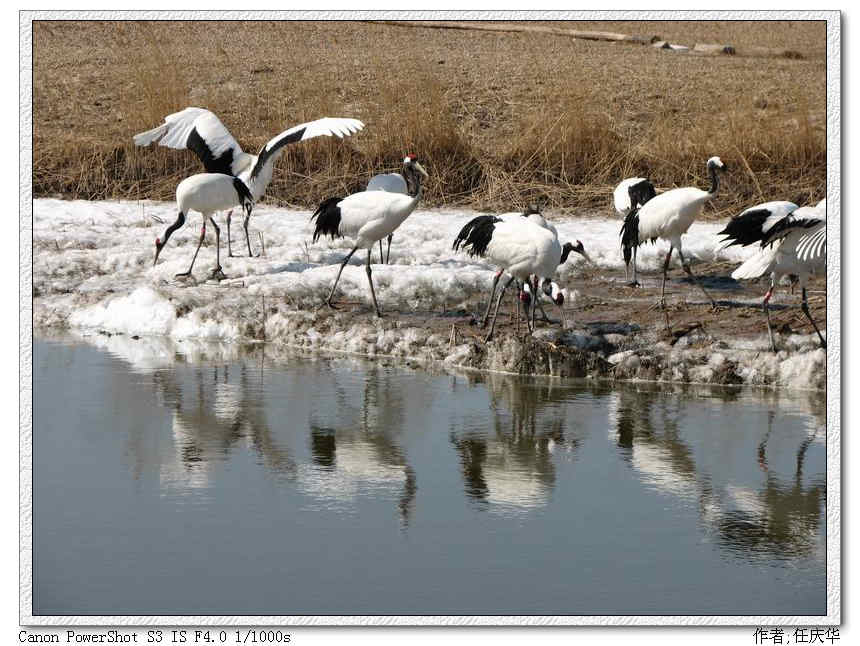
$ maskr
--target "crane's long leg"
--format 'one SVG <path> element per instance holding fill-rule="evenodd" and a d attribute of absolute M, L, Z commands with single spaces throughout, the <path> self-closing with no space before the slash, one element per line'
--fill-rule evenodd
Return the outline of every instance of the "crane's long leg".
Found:
<path fill-rule="evenodd" d="M 390 264 L 390 250 L 391 244 L 393 237 L 393 233 L 388 235 L 387 240 L 387 248 L 386 255 L 385 264 Z M 381 247 L 380 248 L 380 254 L 381 252 Z M 381 246 L 381 241 L 380 240 L 380 244 Z"/>
<path fill-rule="evenodd" d="M 175 277 L 187 277 L 191 275 L 192 269 L 200 248 L 205 237 L 206 227 L 206 218 L 204 217 L 199 240 L 198 245 L 196 249 L 192 259 L 191 264 L 186 272 L 176 274 Z"/>
<path fill-rule="evenodd" d="M 512 276 L 502 288 L 497 297 L 495 309 L 491 324 L 491 328 L 485 340 L 486 343 L 491 339 L 494 333 L 494 329 L 500 305 L 503 295 L 508 286 L 516 279 Z"/>
<path fill-rule="evenodd" d="M 532 291 L 534 295 L 534 301 L 531 305 L 531 327 L 530 332 L 533 333 L 535 329 L 535 315 L 537 307 L 539 304 L 540 295 L 538 291 L 538 279 L 536 275 L 530 278 Z"/>
<path fill-rule="evenodd" d="M 349 252 L 342 262 L 335 281 L 325 302 L 329 307 L 333 309 L 338 309 L 332 304 L 331 300 L 344 268 L 349 261 L 352 255 L 357 251 L 358 247 L 356 246 Z"/>
<path fill-rule="evenodd" d="M 248 251 L 248 257 L 254 257 L 252 252 L 250 243 L 249 238 L 248 224 L 250 219 L 250 214 L 246 213 L 244 217 L 243 226 L 245 234 Z"/>
<path fill-rule="evenodd" d="M 670 245 L 670 248 L 666 256 L 663 267 L 663 276 L 661 290 L 661 296 L 659 304 L 661 308 L 665 308 L 665 287 L 667 276 L 668 269 L 671 257 L 672 252 L 674 247 Z"/>
<path fill-rule="evenodd" d="M 226 221 L 227 227 L 228 249 L 228 257 L 234 257 L 232 253 L 231 240 L 231 228 L 232 210 L 227 212 Z"/>
<path fill-rule="evenodd" d="M 826 349 L 826 342 L 816 324 L 812 318 L 808 308 L 807 297 L 807 291 L 804 286 L 802 289 L 802 299 L 801 308 L 804 313 L 809 320 L 819 337 L 821 347 Z"/>
<path fill-rule="evenodd" d="M 696 284 L 700 288 L 711 303 L 713 309 L 717 310 L 717 305 L 715 301 L 705 289 L 695 274 L 693 274 L 689 265 L 685 260 L 680 247 L 678 249 L 678 253 L 682 263 L 683 268 L 689 276 L 691 276 Z"/>
<path fill-rule="evenodd" d="M 766 316 L 767 327 L 771 345 L 771 350 L 776 353 L 775 341 L 770 318 L 769 305 L 769 301 L 772 296 L 774 287 L 774 282 L 772 278 L 771 288 L 765 294 L 763 302 L 763 306 Z"/>
<path fill-rule="evenodd" d="M 495 274 L 492 286 L 491 292 L 486 310 L 481 323 L 482 328 L 486 327 L 487 322 L 492 305 L 493 299 L 498 282 L 500 278 L 503 273 L 503 270 L 500 270 Z"/>
<path fill-rule="evenodd" d="M 519 335 L 520 331 L 520 322 L 521 296 L 523 289 L 521 284 L 517 280 L 516 282 L 517 292 L 515 296 L 516 304 L 516 334 Z"/>
<path fill-rule="evenodd" d="M 378 242 L 379 246 L 380 259 L 380 263 L 384 263 L 383 247 L 382 240 L 381 238 Z"/>
<path fill-rule="evenodd" d="M 540 309 L 542 316 L 542 321 L 548 323 L 552 323 L 551 319 L 549 318 L 544 309 L 540 297 L 540 295 L 536 295 L 536 306 Z"/>
<path fill-rule="evenodd" d="M 373 302 L 378 318 L 383 316 L 379 308 L 375 294 L 374 287 L 372 280 L 371 271 L 371 248 L 368 248 L 367 261 L 366 268 L 366 272 L 370 286 L 372 297 Z"/>
<path fill-rule="evenodd" d="M 633 253 L 633 280 L 630 286 L 636 287 L 640 286 L 637 276 L 637 262 L 638 246 L 634 246 Z"/>
<path fill-rule="evenodd" d="M 225 279 L 226 277 L 223 272 L 220 263 L 220 229 L 212 216 L 210 214 L 209 219 L 216 232 L 216 266 L 211 273 L 210 277 L 220 280 Z"/>
<path fill-rule="evenodd" d="M 556 306 L 559 312 L 560 316 L 560 322 L 562 330 L 566 329 L 565 328 L 565 319 L 563 305 L 558 303 L 554 300 L 552 301 Z"/>

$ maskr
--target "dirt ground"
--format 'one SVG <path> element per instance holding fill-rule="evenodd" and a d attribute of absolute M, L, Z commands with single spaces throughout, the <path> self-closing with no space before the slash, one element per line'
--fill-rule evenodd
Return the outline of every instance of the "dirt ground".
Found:
<path fill-rule="evenodd" d="M 714 312 L 700 289 L 677 267 L 670 270 L 666 288 L 666 310 L 659 308 L 661 273 L 639 273 L 640 287 L 628 287 L 623 272 L 601 279 L 595 271 L 586 272 L 572 281 L 569 287 L 580 292 L 574 304 L 565 303 L 566 327 L 587 329 L 605 324 L 636 324 L 642 331 L 657 330 L 659 336 L 671 343 L 697 328 L 715 338 L 757 337 L 766 333 L 766 320 L 761 304 L 770 279 L 739 283 L 728 277 L 737 265 L 730 263 L 703 263 L 695 266 L 696 273 L 719 306 Z M 450 335 L 454 325 L 459 340 L 470 339 L 483 344 L 487 331 L 479 326 L 487 300 L 469 302 L 469 309 L 432 312 L 384 312 L 386 318 L 425 329 L 431 334 Z M 783 334 L 813 334 L 814 330 L 800 308 L 800 290 L 795 288 L 793 296 L 788 285 L 777 287 L 771 303 L 771 319 L 774 331 Z M 808 288 L 809 312 L 823 332 L 826 328 L 826 281 L 823 276 L 811 278 Z M 496 324 L 496 336 L 526 334 L 525 322 L 516 325 L 513 288 L 506 293 Z M 536 330 L 559 328 L 557 307 L 545 302 L 544 307 L 553 324 L 542 321 L 538 310 Z M 372 317 L 372 308 L 365 303 L 335 302 L 341 310 Z"/>

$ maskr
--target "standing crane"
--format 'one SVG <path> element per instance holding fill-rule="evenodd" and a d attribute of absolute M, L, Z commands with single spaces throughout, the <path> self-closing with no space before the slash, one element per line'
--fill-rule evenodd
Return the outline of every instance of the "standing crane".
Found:
<path fill-rule="evenodd" d="M 393 193 L 408 194 L 410 190 L 407 184 L 406 177 L 401 173 L 386 173 L 376 175 L 370 180 L 366 188 L 367 191 L 384 191 Z M 390 256 L 390 248 L 393 237 L 393 233 L 387 236 L 387 251 L 383 261 L 382 240 L 379 241 L 380 257 L 380 263 L 389 264 Z"/>
<path fill-rule="evenodd" d="M 416 208 L 422 193 L 422 181 L 429 176 L 414 154 L 409 154 L 403 160 L 403 170 L 411 189 L 407 195 L 382 191 L 363 191 L 344 198 L 333 197 L 323 201 L 311 217 L 316 223 L 313 239 L 314 244 L 322 235 L 328 235 L 333 239 L 337 237 L 355 238 L 355 245 L 343 260 L 333 285 L 325 302 L 334 309 L 332 298 L 344 268 L 357 249 L 367 249 L 366 271 L 377 316 L 382 316 L 375 294 L 371 272 L 371 254 L 373 245 L 395 231 Z"/>
<path fill-rule="evenodd" d="M 714 309 L 718 306 L 693 273 L 682 252 L 681 236 L 687 231 L 692 223 L 701 213 L 706 203 L 715 198 L 719 185 L 719 172 L 725 171 L 726 165 L 716 156 L 707 160 L 707 169 L 710 176 L 711 184 L 707 190 L 691 187 L 671 189 L 651 199 L 640 208 L 633 224 L 638 245 L 647 240 L 653 242 L 659 238 L 669 241 L 670 247 L 663 265 L 663 278 L 661 288 L 660 306 L 665 308 L 665 287 L 668 269 L 673 250 L 677 249 L 683 268 L 702 290 Z"/>
<path fill-rule="evenodd" d="M 471 256 L 487 258 L 512 276 L 499 292 L 487 341 L 492 338 L 500 304 L 505 290 L 515 279 L 522 283 L 531 283 L 531 292 L 537 296 L 539 276 L 550 282 L 559 265 L 567 261 L 569 255 L 573 250 L 587 257 L 581 242 L 560 244 L 557 235 L 550 230 L 537 225 L 526 218 L 520 217 L 505 219 L 495 216 L 484 215 L 475 218 L 466 224 L 455 239 L 453 246 L 454 251 L 463 248 Z M 530 321 L 526 310 L 529 332 L 534 330 L 534 307 L 532 307 Z M 528 305 L 528 299 L 520 288 L 518 297 Z M 496 275 L 494 290 L 500 274 Z"/>
<path fill-rule="evenodd" d="M 199 241 L 190 265 L 187 271 L 176 275 L 176 277 L 190 277 L 196 258 L 205 236 L 207 218 L 212 224 L 216 233 L 216 265 L 209 277 L 219 280 L 225 278 L 220 263 L 220 230 L 213 218 L 214 213 L 239 203 L 249 218 L 255 204 L 250 190 L 240 178 L 220 173 L 203 173 L 191 176 L 185 179 L 177 186 L 176 197 L 179 213 L 176 221 L 167 228 L 162 237 L 156 239 L 156 251 L 153 267 L 157 262 L 160 253 L 174 231 L 184 225 L 187 213 L 192 210 L 200 212 L 204 216 Z"/>
<path fill-rule="evenodd" d="M 633 279 L 629 286 L 639 286 L 637 278 L 637 253 L 639 244 L 638 231 L 638 212 L 640 207 L 656 196 L 656 190 L 651 182 L 647 179 L 638 177 L 624 179 L 616 188 L 613 194 L 614 206 L 617 214 L 624 219 L 620 233 L 622 251 L 625 264 L 625 280 L 629 280 L 629 268 L 632 254 L 633 264 Z"/>

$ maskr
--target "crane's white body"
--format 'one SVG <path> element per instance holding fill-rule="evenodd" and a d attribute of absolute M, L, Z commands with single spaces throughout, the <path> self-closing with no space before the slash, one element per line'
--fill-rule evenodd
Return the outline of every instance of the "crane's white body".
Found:
<path fill-rule="evenodd" d="M 562 253 L 562 248 L 556 233 L 519 214 L 511 214 L 509 218 L 495 223 L 492 237 L 483 256 L 522 282 L 528 281 L 533 274 L 542 277 L 550 277 L 554 275 L 559 265 Z"/>
<path fill-rule="evenodd" d="M 653 198 L 639 209 L 639 239 L 644 241 L 659 238 L 667 240 L 677 249 L 681 249 L 681 236 L 686 233 L 692 223 L 702 212 L 706 203 L 713 198 L 714 194 L 695 187 L 684 187 L 667 191 Z"/>
<path fill-rule="evenodd" d="M 179 210 L 183 213 L 187 213 L 192 210 L 200 212 L 206 217 L 219 211 L 227 209 L 240 203 L 241 199 L 236 190 L 233 177 L 218 173 L 201 173 L 189 177 L 180 182 L 176 190 L 176 199 Z"/>
<path fill-rule="evenodd" d="M 393 193 L 408 194 L 408 186 L 405 177 L 400 173 L 387 173 L 375 175 L 368 183 L 365 191 L 383 191 Z M 393 234 L 388 234 L 388 252 L 384 257 L 382 250 L 382 240 L 379 241 L 380 253 L 380 261 L 387 264 L 390 258 L 390 248 Z"/>
<path fill-rule="evenodd" d="M 367 186 L 366 191 L 382 191 L 394 193 L 408 194 L 408 189 L 406 181 L 402 174 L 398 173 L 388 173 L 384 174 L 379 174 L 372 177 Z"/>
<path fill-rule="evenodd" d="M 521 212 L 510 212 L 496 216 L 506 222 L 516 224 L 522 221 L 529 222 L 542 228 L 553 234 L 558 242 L 558 233 L 556 227 L 549 222 L 540 213 L 530 213 L 526 216 Z M 497 280 L 505 271 L 504 266 L 497 275 Z M 493 291 L 495 291 L 495 282 L 494 287 Z"/>
<path fill-rule="evenodd" d="M 516 223 L 520 221 L 527 221 L 551 232 L 557 239 L 558 235 L 557 229 L 539 213 L 530 213 L 526 216 L 521 212 L 510 212 L 496 216 L 507 222 Z"/>
<path fill-rule="evenodd" d="M 356 248 L 369 249 L 377 242 L 395 231 L 415 209 L 420 199 L 420 194 L 414 197 L 403 194 L 380 191 L 365 191 L 351 195 L 336 203 L 342 214 L 338 232 L 342 237 L 354 238 Z"/>
<path fill-rule="evenodd" d="M 624 180 L 618 184 L 613 193 L 613 200 L 616 213 L 623 218 L 628 215 L 632 207 L 629 192 L 630 187 L 643 181 L 647 181 L 646 178 L 636 177 L 632 177 Z"/>

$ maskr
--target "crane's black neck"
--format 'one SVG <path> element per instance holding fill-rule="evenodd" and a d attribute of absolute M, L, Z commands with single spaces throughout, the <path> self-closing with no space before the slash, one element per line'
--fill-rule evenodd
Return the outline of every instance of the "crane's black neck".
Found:
<path fill-rule="evenodd" d="M 402 173 L 407 184 L 407 191 L 408 195 L 416 199 L 420 194 L 422 186 L 422 174 L 411 166 L 405 166 Z"/>
<path fill-rule="evenodd" d="M 240 205 L 247 200 L 253 201 L 253 197 L 249 188 L 241 178 L 233 176 L 233 182 L 234 188 L 239 198 L 239 203 Z"/>
<path fill-rule="evenodd" d="M 652 198 L 656 196 L 656 191 L 652 183 L 647 180 L 643 180 L 629 187 L 628 188 L 628 193 L 631 209 L 634 209 L 642 206 Z"/>
<path fill-rule="evenodd" d="M 161 246 L 167 243 L 168 240 L 174 231 L 183 226 L 185 222 L 185 214 L 180 211 L 177 218 L 175 222 L 168 227 L 165 231 L 163 237 L 160 241 Z"/>
<path fill-rule="evenodd" d="M 708 167 L 711 181 L 711 185 L 708 191 L 712 195 L 716 193 L 719 187 L 719 177 L 717 171 L 717 166 L 714 164 L 709 164 Z"/>
<path fill-rule="evenodd" d="M 567 261 L 569 254 L 575 249 L 572 243 L 568 242 L 563 245 L 562 249 L 562 253 L 559 264 L 563 264 Z"/>

